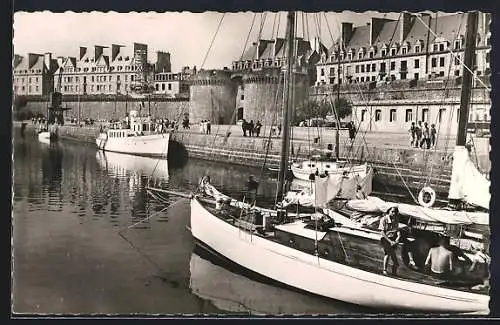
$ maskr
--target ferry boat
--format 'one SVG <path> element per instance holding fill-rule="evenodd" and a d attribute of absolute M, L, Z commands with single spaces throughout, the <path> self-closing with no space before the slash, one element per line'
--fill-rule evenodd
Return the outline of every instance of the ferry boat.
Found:
<path fill-rule="evenodd" d="M 127 120 L 126 125 L 120 123 L 111 125 L 110 128 L 100 133 L 96 140 L 96 144 L 98 148 L 104 151 L 123 153 L 134 155 L 154 157 L 167 157 L 170 134 L 166 130 L 162 129 L 158 130 L 149 115 L 144 116 L 140 116 L 136 110 L 131 110 Z"/>

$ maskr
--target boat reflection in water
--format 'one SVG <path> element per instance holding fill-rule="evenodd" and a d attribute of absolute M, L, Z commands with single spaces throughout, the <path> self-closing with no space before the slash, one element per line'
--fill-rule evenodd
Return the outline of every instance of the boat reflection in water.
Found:
<path fill-rule="evenodd" d="M 169 177 L 168 164 L 168 159 L 163 159 L 146 157 L 110 152 L 97 151 L 96 156 L 97 160 L 101 166 L 107 169 L 112 176 L 124 176 L 131 172 L 141 175 L 165 181 L 168 181 Z"/>
<path fill-rule="evenodd" d="M 203 299 L 211 301 L 217 308 L 231 312 L 258 315 L 315 315 L 369 313 L 369 309 L 339 301 L 334 301 L 291 289 L 268 279 L 260 278 L 256 275 L 252 275 L 250 279 L 242 268 L 221 259 L 200 246 L 196 245 L 190 260 L 190 288 L 193 293 Z"/>

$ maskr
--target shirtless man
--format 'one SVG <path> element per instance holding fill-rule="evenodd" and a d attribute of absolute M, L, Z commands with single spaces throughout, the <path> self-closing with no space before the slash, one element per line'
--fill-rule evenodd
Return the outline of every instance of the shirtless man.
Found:
<path fill-rule="evenodd" d="M 441 236 L 439 242 L 439 246 L 431 248 L 426 259 L 425 264 L 426 266 L 430 265 L 430 269 L 433 274 L 442 277 L 443 275 L 450 274 L 453 270 L 453 261 L 452 263 L 453 256 L 452 252 L 447 248 L 449 244 L 449 238 L 445 236 Z"/>

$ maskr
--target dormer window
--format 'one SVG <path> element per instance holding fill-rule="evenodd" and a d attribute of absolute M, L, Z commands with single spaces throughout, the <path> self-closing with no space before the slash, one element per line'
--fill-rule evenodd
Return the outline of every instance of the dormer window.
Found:
<path fill-rule="evenodd" d="M 396 50 L 397 49 L 393 48 L 391 50 L 391 56 L 395 56 L 396 54 Z"/>
<path fill-rule="evenodd" d="M 404 47 L 400 50 L 402 51 L 402 55 L 403 55 L 407 54 L 407 47 Z"/>
<path fill-rule="evenodd" d="M 440 45 L 439 43 L 439 51 L 444 51 L 445 49 L 445 44 L 441 43 Z"/>
<path fill-rule="evenodd" d="M 352 56 L 353 54 L 352 53 L 348 53 L 348 60 L 352 60 L 353 57 Z"/>
<path fill-rule="evenodd" d="M 374 57 L 374 51 L 370 51 L 369 53 L 369 57 L 370 59 Z"/>
<path fill-rule="evenodd" d="M 387 50 L 386 49 L 382 49 L 381 52 L 381 56 L 384 57 L 386 56 L 387 52 Z"/>
<path fill-rule="evenodd" d="M 415 53 L 420 53 L 421 51 L 421 46 L 420 45 L 416 45 L 415 48 Z"/>
<path fill-rule="evenodd" d="M 461 48 L 461 40 L 455 40 L 454 45 L 454 49 L 457 50 Z"/>
<path fill-rule="evenodd" d="M 437 52 L 438 50 L 438 44 L 433 44 L 433 52 Z"/>
<path fill-rule="evenodd" d="M 360 51 L 358 54 L 358 59 L 362 59 L 363 55 L 362 51 L 361 53 Z"/>

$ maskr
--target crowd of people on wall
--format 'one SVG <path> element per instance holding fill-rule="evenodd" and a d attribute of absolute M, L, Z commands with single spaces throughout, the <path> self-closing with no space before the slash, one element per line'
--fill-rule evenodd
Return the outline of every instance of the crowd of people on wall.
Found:
<path fill-rule="evenodd" d="M 426 149 L 434 148 L 436 145 L 437 131 L 435 127 L 435 124 L 431 124 L 430 129 L 427 122 L 422 123 L 422 121 L 418 121 L 417 123 L 413 122 L 412 123 L 409 130 L 410 138 L 410 146 L 417 148 Z"/>

